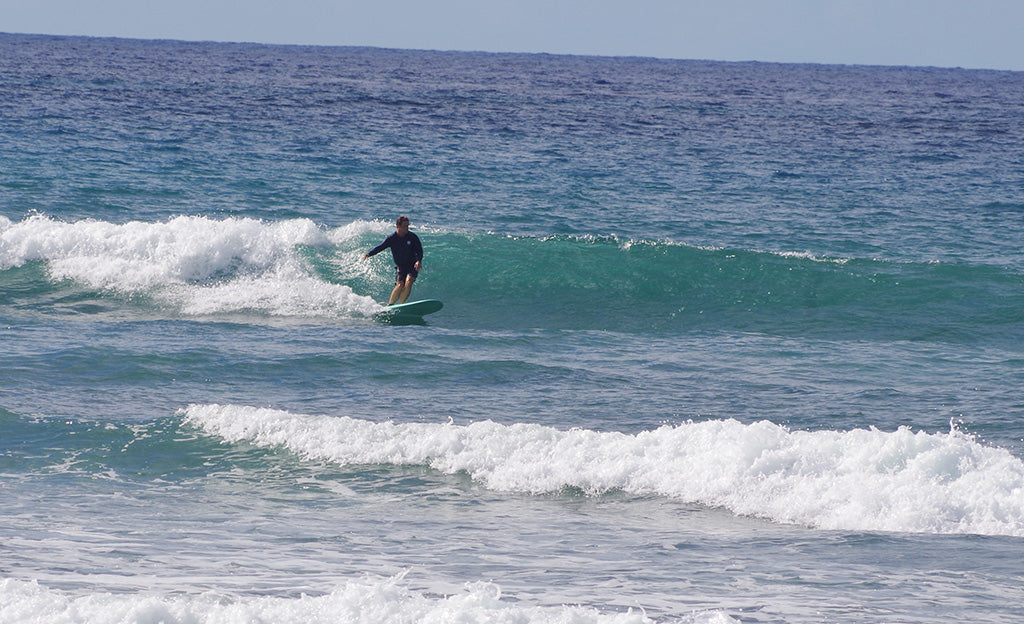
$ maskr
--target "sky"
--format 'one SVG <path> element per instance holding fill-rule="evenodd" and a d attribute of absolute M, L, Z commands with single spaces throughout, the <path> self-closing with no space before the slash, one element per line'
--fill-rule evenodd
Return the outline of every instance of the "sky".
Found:
<path fill-rule="evenodd" d="M 166 39 L 326 45 L 349 45 L 417 49 L 490 51 L 748 61 L 956 67 L 1024 71 L 1024 3 L 1020 0 L 425 0 L 71 0 L 0 0 L 0 32 Z"/>

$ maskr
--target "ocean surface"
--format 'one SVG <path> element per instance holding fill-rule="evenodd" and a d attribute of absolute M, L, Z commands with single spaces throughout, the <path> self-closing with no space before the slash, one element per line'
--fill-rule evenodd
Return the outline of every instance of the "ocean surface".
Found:
<path fill-rule="evenodd" d="M 1024 617 L 1024 73 L 930 68 L 797 65 L 47 37 L 4 34 L 0 44 L 0 623 L 532 623 L 593 624 L 1018 623 Z M 360 261 L 407 214 L 427 253 L 412 297 L 443 299 L 444 309 L 407 326 L 377 320 L 394 278 L 388 254 Z"/>

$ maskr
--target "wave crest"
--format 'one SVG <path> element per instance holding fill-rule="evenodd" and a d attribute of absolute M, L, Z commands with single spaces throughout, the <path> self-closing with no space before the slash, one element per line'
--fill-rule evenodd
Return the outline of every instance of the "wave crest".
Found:
<path fill-rule="evenodd" d="M 1022 334 L 1023 276 L 1004 268 L 963 264 L 898 262 L 817 256 L 804 253 L 731 250 L 674 243 L 587 236 L 512 237 L 498 234 L 477 234 L 422 228 L 427 255 L 416 293 L 450 303 L 445 317 L 466 326 L 508 328 L 594 329 L 633 332 L 698 330 L 812 334 L 857 339 L 1018 342 Z M 382 256 L 361 263 L 362 254 L 393 227 L 382 221 L 355 221 L 330 230 L 304 218 L 268 222 L 246 218 L 175 217 L 163 222 L 114 223 L 88 220 L 67 223 L 36 215 L 17 222 L 0 220 L 0 272 L 32 262 L 47 270 L 48 277 L 40 281 L 33 270 L 12 278 L 34 282 L 37 293 L 83 286 L 99 291 L 102 298 L 129 299 L 138 304 L 193 315 L 255 312 L 280 316 L 364 318 L 382 310 L 369 295 L 384 297 L 392 287 L 390 262 Z"/>
<path fill-rule="evenodd" d="M 312 416 L 271 409 L 214 404 L 189 406 L 181 412 L 188 423 L 227 441 L 286 448 L 302 456 L 344 464 L 428 465 L 447 474 L 464 472 L 494 489 L 542 494 L 575 487 L 593 495 L 617 489 L 637 495 L 657 495 L 728 509 L 736 513 L 825 529 L 942 533 L 969 533 L 1024 536 L 1024 463 L 1004 449 L 989 447 L 956 430 L 933 434 L 908 430 L 794 431 L 767 421 L 745 424 L 732 420 L 689 422 L 634 434 L 576 429 L 564 431 L 536 424 L 504 425 L 487 420 L 467 425 L 373 422 L 345 417 Z"/>
<path fill-rule="evenodd" d="M 309 219 L 294 219 L 271 223 L 245 218 L 213 219 L 195 216 L 178 216 L 162 223 L 131 222 L 120 224 L 90 220 L 67 223 L 36 215 L 19 222 L 0 222 L 0 269 L 15 268 L 34 261 L 45 262 L 51 280 L 71 280 L 95 289 L 127 296 L 143 295 L 186 314 L 207 314 L 252 311 L 285 316 L 337 315 L 370 315 L 381 308 L 368 297 L 357 295 L 349 286 L 322 280 L 311 272 L 297 249 L 306 246 L 324 246 L 353 235 L 346 230 L 326 232 Z"/>

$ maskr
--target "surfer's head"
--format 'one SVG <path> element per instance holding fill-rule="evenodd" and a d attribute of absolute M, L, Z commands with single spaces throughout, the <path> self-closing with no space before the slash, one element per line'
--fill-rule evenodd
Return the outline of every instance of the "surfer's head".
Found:
<path fill-rule="evenodd" d="M 410 222 L 409 218 L 404 215 L 397 218 L 396 223 L 396 228 L 400 234 L 404 235 L 404 232 L 408 230 Z"/>

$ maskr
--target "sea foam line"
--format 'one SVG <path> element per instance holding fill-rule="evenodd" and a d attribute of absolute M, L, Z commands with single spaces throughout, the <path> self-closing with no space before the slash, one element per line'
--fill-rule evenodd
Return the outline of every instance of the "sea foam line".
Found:
<path fill-rule="evenodd" d="M 634 434 L 573 429 L 566 431 L 535 424 L 504 425 L 487 420 L 464 425 L 451 424 L 374 422 L 346 417 L 304 415 L 273 409 L 214 404 L 189 406 L 181 412 L 187 422 L 226 441 L 286 448 L 302 456 L 344 464 L 428 465 L 446 474 L 464 472 L 495 490 L 550 494 L 570 486 L 595 495 L 616 489 L 639 495 L 659 495 L 731 510 L 736 513 L 824 529 L 941 533 L 966 533 L 1024 536 L 1024 462 L 1004 449 L 985 446 L 957 430 L 932 434 L 901 428 L 890 433 L 871 428 L 846 431 L 793 431 L 767 421 L 744 424 L 735 420 L 689 422 Z"/>
<path fill-rule="evenodd" d="M 492 583 L 470 583 L 459 593 L 439 598 L 428 597 L 410 590 L 399 576 L 391 579 L 350 581 L 323 595 L 288 598 L 271 596 L 238 598 L 227 600 L 210 595 L 195 596 L 135 595 L 100 593 L 76 596 L 50 589 L 36 583 L 10 579 L 0 580 L 0 624 L 35 622 L 53 624 L 224 624 L 240 622 L 286 624 L 296 623 L 307 624 L 393 624 L 471 622 L 486 622 L 514 624 L 655 624 L 641 611 L 633 610 L 623 613 L 608 613 L 580 606 L 534 607 L 502 601 L 499 587 Z M 684 621 L 693 624 L 732 624 L 737 621 L 722 612 L 698 612 Z"/>

